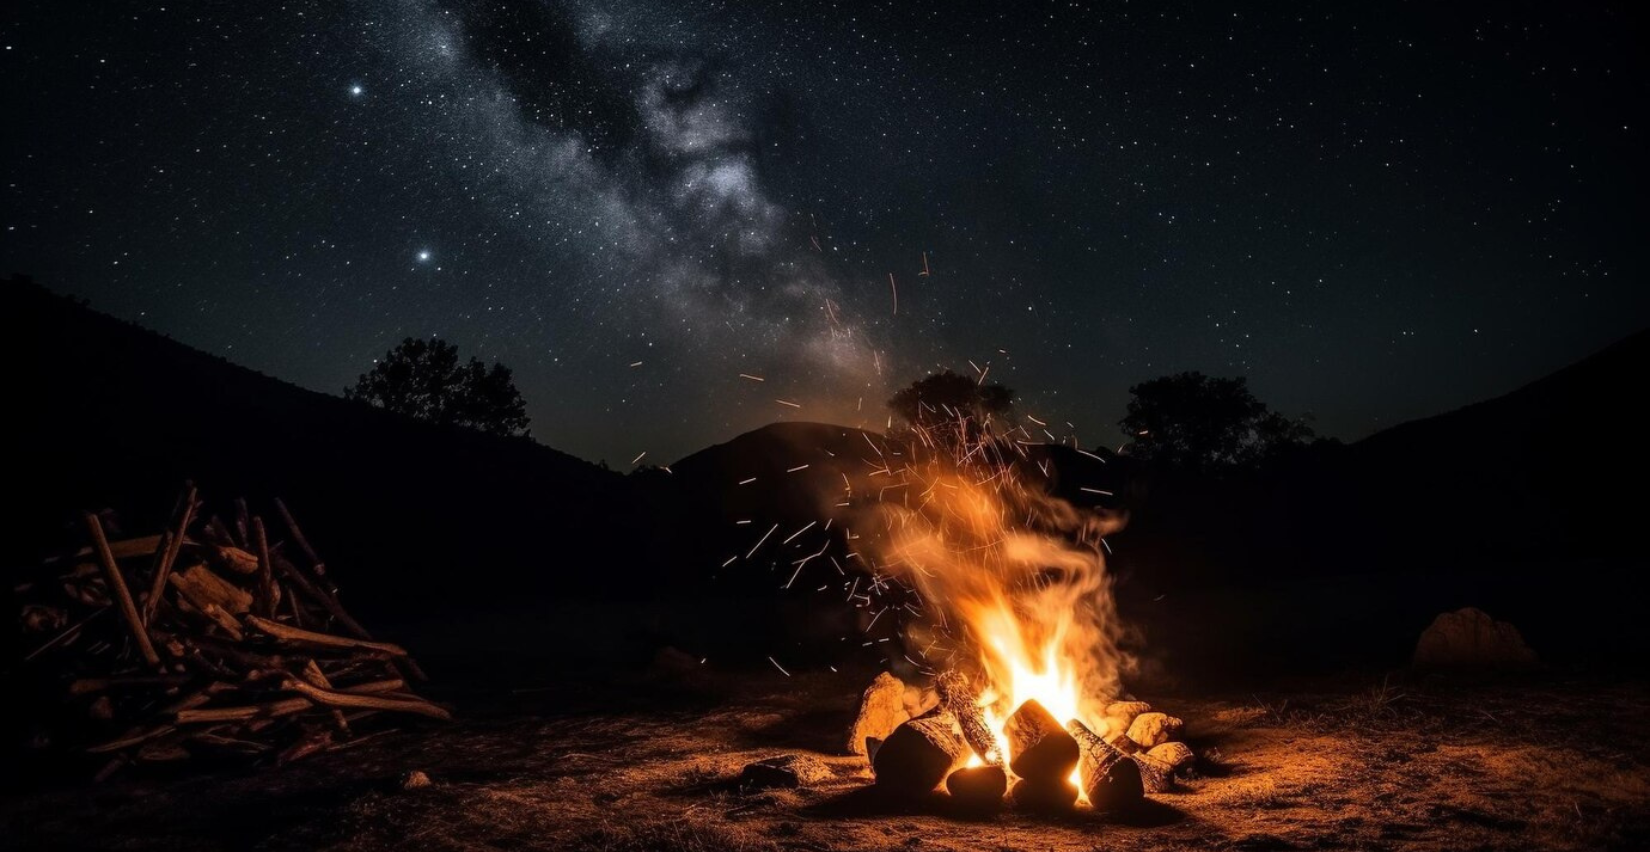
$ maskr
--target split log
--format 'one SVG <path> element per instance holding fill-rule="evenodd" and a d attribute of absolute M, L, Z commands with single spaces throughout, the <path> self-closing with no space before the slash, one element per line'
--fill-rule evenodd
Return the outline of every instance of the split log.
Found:
<path fill-rule="evenodd" d="M 1077 765 L 1080 755 L 1076 741 L 1040 703 L 1033 699 L 1025 702 L 1006 720 L 1004 732 L 1010 756 L 1010 768 L 1019 777 L 1046 784 L 1068 778 Z"/>
<path fill-rule="evenodd" d="M 116 540 L 108 542 L 111 554 L 118 560 L 154 554 L 159 546 L 161 534 Z M 95 556 L 97 552 L 95 546 L 88 546 L 80 549 L 71 555 L 78 559 Z"/>
<path fill-rule="evenodd" d="M 1081 754 L 1079 769 L 1081 789 L 1092 806 L 1100 811 L 1130 807 L 1141 800 L 1145 789 L 1138 766 L 1125 755 L 1110 745 L 1079 720 L 1074 719 L 1067 722 L 1067 730 L 1078 743 Z"/>
<path fill-rule="evenodd" d="M 988 766 L 1001 766 L 1002 758 L 996 735 L 990 730 L 976 701 L 978 693 L 960 672 L 950 670 L 936 677 L 934 686 L 942 707 L 956 718 L 964 740 Z"/>
<path fill-rule="evenodd" d="M 388 643 L 356 639 L 295 628 L 247 613 L 244 620 L 247 624 L 274 638 L 282 641 L 340 648 L 356 648 L 369 650 L 395 657 L 405 657 L 407 653 L 401 646 Z"/>
<path fill-rule="evenodd" d="M 966 760 L 968 748 L 955 730 L 955 719 L 947 713 L 940 712 L 901 723 L 877 751 L 872 763 L 878 787 L 898 795 L 915 796 L 932 792 L 952 772 L 961 767 Z"/>
<path fill-rule="evenodd" d="M 251 576 L 258 573 L 258 558 L 252 553 L 235 546 L 219 545 L 207 549 L 217 567 L 245 576 Z"/>
<path fill-rule="evenodd" d="M 170 582 L 180 590 L 190 604 L 203 609 L 206 604 L 213 604 L 231 615 L 240 615 L 250 611 L 254 603 L 254 597 L 234 584 L 224 579 L 204 564 L 198 564 L 171 576 Z"/>
<path fill-rule="evenodd" d="M 334 707 L 360 708 L 417 714 L 450 722 L 451 716 L 448 711 L 432 703 L 418 699 L 387 698 L 373 695 L 325 690 L 295 678 L 288 680 L 286 686 L 318 704 Z"/>
<path fill-rule="evenodd" d="M 168 579 L 189 606 L 215 624 L 237 643 L 245 637 L 236 619 L 208 597 L 212 593 L 207 584 L 197 582 L 193 584 L 185 579 L 183 574 L 174 574 Z"/>
<path fill-rule="evenodd" d="M 124 577 L 111 551 L 100 521 L 95 514 L 86 513 L 84 517 L 112 593 L 145 661 L 151 666 L 159 667 L 160 661 L 125 582 Z"/>
<path fill-rule="evenodd" d="M 989 811 L 1000 807 L 1008 788 L 1006 772 L 1000 764 L 961 768 L 951 773 L 945 780 L 946 789 L 955 800 L 970 811 Z"/>

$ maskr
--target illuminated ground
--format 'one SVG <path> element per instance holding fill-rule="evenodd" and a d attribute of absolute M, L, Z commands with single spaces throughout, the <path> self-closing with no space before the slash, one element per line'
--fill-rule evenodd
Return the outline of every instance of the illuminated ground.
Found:
<path fill-rule="evenodd" d="M 861 677 L 847 674 L 700 683 L 683 690 L 650 684 L 627 689 L 615 699 L 562 687 L 519 692 L 510 700 L 473 697 L 467 719 L 449 727 L 418 728 L 286 768 L 171 779 L 127 777 L 97 787 L 73 786 L 7 799 L 0 818 L 6 848 L 235 849 L 431 849 L 754 850 L 759 849 L 1116 850 L 1188 848 L 1277 849 L 1565 849 L 1644 848 L 1650 838 L 1650 691 L 1640 684 L 1559 681 L 1462 687 L 1421 682 L 1383 688 L 1366 679 L 1285 695 L 1182 699 L 1144 696 L 1190 720 L 1189 739 L 1207 759 L 1207 772 L 1145 814 L 1126 821 L 1083 812 L 1052 821 L 1012 813 L 972 822 L 940 815 L 940 807 L 893 813 L 866 798 L 861 761 L 823 754 L 839 777 L 816 790 L 742 793 L 726 784 L 751 759 L 789 751 L 827 752 L 839 736 Z M 432 786 L 404 791 L 397 780 L 410 769 L 428 772 Z M 545 715 L 545 703 L 582 708 Z"/>

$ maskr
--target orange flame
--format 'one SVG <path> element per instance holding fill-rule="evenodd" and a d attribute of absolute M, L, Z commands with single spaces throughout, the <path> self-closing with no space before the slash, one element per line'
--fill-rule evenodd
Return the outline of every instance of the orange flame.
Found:
<path fill-rule="evenodd" d="M 927 656 L 938 667 L 975 668 L 985 688 L 979 700 L 989 725 L 997 732 L 1000 753 L 1007 753 L 1002 724 L 1024 701 L 1036 699 L 1062 722 L 1075 718 L 1103 731 L 1103 708 L 1120 693 L 1120 675 L 1129 662 L 1118 647 L 1119 628 L 1100 541 L 1127 522 L 1122 513 L 1080 508 L 1053 495 L 1044 465 L 1031 464 L 1026 445 L 997 438 L 964 417 L 942 434 L 918 428 L 908 465 L 886 472 L 895 482 L 882 488 L 903 487 L 903 500 L 885 497 L 874 505 L 886 534 L 875 537 L 872 550 L 884 569 L 904 578 L 923 597 L 924 617 L 906 628 L 907 644 L 950 649 L 949 660 L 936 660 L 937 650 Z"/>

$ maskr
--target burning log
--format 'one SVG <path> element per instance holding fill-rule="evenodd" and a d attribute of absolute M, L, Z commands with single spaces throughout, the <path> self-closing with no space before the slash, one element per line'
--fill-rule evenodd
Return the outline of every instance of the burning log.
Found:
<path fill-rule="evenodd" d="M 1078 743 L 1081 753 L 1079 772 L 1081 787 L 1085 796 L 1093 807 L 1100 810 L 1108 810 L 1126 808 L 1138 802 L 1143 797 L 1144 785 L 1138 766 L 1124 754 L 1113 747 L 1077 719 L 1067 722 L 1067 730 Z"/>
<path fill-rule="evenodd" d="M 966 759 L 968 748 L 955 729 L 957 721 L 949 714 L 941 712 L 903 722 L 888 738 L 876 752 L 872 765 L 878 786 L 896 795 L 915 796 L 933 791 L 951 773 L 962 766 Z"/>
<path fill-rule="evenodd" d="M 948 793 L 969 811 L 987 811 L 1000 807 L 1008 787 L 1006 770 L 1000 764 L 968 767 L 956 770 L 947 777 L 945 783 Z"/>
<path fill-rule="evenodd" d="M 979 757 L 989 766 L 1001 766 L 1002 759 L 996 737 L 987 724 L 981 711 L 976 702 L 976 694 L 965 676 L 953 669 L 937 677 L 934 686 L 942 708 L 957 719 L 963 738 Z"/>
<path fill-rule="evenodd" d="M 1080 755 L 1078 743 L 1039 702 L 1034 699 L 1025 702 L 1011 715 L 1005 724 L 1004 732 L 1011 757 L 1010 768 L 1018 777 L 1049 786 L 1055 781 L 1066 779 L 1077 765 Z"/>
<path fill-rule="evenodd" d="M 354 725 L 372 717 L 405 716 L 451 719 L 450 711 L 408 692 L 407 680 L 389 667 L 392 662 L 410 677 L 422 677 L 402 646 L 373 640 L 330 593 L 280 556 L 282 543 L 272 541 L 262 519 L 238 505 L 233 528 L 197 511 L 197 495 L 192 485 L 161 534 L 110 542 L 98 515 L 84 516 L 90 545 L 44 562 L 36 573 L 17 584 L 22 628 L 33 649 L 22 657 L 40 682 L 60 682 L 71 712 L 59 712 L 47 741 L 106 757 L 99 779 L 136 764 L 185 759 L 196 754 L 236 755 L 283 761 L 360 742 L 374 734 L 356 735 Z M 320 562 L 306 542 L 297 545 L 319 572 Z M 282 505 L 283 519 L 296 536 L 296 524 Z M 147 592 L 137 601 L 127 583 Z"/>

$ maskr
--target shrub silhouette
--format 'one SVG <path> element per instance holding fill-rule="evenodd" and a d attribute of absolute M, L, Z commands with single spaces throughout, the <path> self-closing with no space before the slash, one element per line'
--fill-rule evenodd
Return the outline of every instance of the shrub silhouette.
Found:
<path fill-rule="evenodd" d="M 1285 449 L 1305 443 L 1313 437 L 1313 430 L 1304 423 L 1271 411 L 1250 392 L 1245 378 L 1213 378 L 1194 371 L 1154 379 L 1131 387 L 1128 414 L 1119 423 L 1130 437 L 1127 454 L 1156 464 L 1200 472 L 1215 472 L 1222 468 L 1255 467 Z"/>
<path fill-rule="evenodd" d="M 510 368 L 495 362 L 490 367 L 473 357 L 461 366 L 457 346 L 442 341 L 407 338 L 359 378 L 355 386 L 344 390 L 345 398 L 366 402 L 393 412 L 437 423 L 474 429 L 488 433 L 513 436 L 528 434 L 529 419 L 522 396 L 514 384 Z"/>

